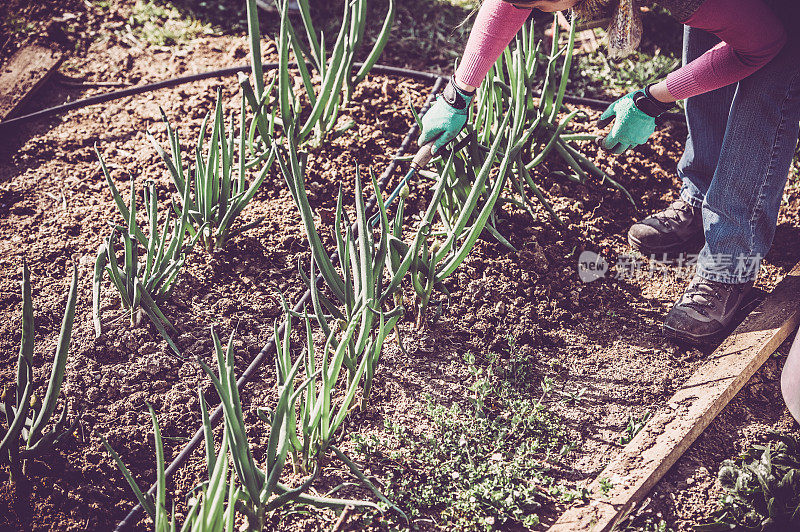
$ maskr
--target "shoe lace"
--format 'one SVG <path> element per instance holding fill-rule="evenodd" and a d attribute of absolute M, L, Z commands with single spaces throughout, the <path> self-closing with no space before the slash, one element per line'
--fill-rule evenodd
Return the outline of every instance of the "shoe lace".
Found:
<path fill-rule="evenodd" d="M 693 281 L 684 293 L 684 305 L 693 309 L 707 317 L 709 316 L 709 308 L 714 306 L 715 302 L 721 302 L 723 299 L 723 284 L 697 277 L 697 280 Z"/>
<path fill-rule="evenodd" d="M 679 200 L 674 202 L 662 212 L 654 216 L 666 229 L 671 229 L 670 225 L 678 225 L 682 223 L 684 214 L 688 211 L 691 211 L 692 207 L 687 203 Z"/>

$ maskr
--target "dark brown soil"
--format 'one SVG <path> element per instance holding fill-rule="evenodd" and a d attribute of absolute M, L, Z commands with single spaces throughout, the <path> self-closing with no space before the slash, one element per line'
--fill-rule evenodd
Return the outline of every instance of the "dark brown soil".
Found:
<path fill-rule="evenodd" d="M 199 426 L 198 387 L 216 404 L 208 382 L 196 365 L 173 357 L 147 320 L 132 328 L 118 312 L 118 303 L 107 288 L 103 301 L 104 334 L 95 340 L 91 320 L 91 273 L 97 248 L 118 215 L 97 163 L 95 143 L 108 163 L 121 190 L 153 178 L 165 207 L 173 185 L 144 134 L 148 129 L 165 144 L 159 105 L 180 129 L 184 153 L 190 153 L 204 115 L 212 109 L 217 88 L 221 86 L 227 110 L 239 109 L 233 79 L 210 80 L 80 110 L 17 130 L 0 150 L 0 382 L 12 380 L 19 337 L 21 263 L 26 258 L 32 269 L 36 326 L 36 379 L 43 381 L 58 334 L 71 267 L 78 264 L 81 288 L 63 396 L 72 413 L 83 413 L 77 436 L 34 464 L 31 503 L 17 499 L 5 469 L 0 469 L 0 529 L 109 530 L 132 507 L 133 496 L 99 441 L 106 436 L 143 486 L 154 480 L 154 445 L 146 402 L 157 410 L 171 460 Z M 703 360 L 705 351 L 674 346 L 659 335 L 660 320 L 688 280 L 660 273 L 631 280 L 608 278 L 586 285 L 577 277 L 577 257 L 583 249 L 599 252 L 612 263 L 627 250 L 626 228 L 644 213 L 663 208 L 678 194 L 674 169 L 686 132 L 681 123 L 666 123 L 649 144 L 624 157 L 598 154 L 592 145 L 584 149 L 608 174 L 628 187 L 641 210 L 635 211 L 619 192 L 604 185 L 572 185 L 549 175 L 559 165 L 542 167 L 535 178 L 568 227 L 558 232 L 542 208 L 534 218 L 509 209 L 500 215 L 498 228 L 520 252 L 515 254 L 491 240 L 481 241 L 448 285 L 453 298 L 440 317 L 422 332 L 404 324 L 407 355 L 388 342 L 369 410 L 352 420 L 352 426 L 365 432 L 389 419 L 418 431 L 419 398 L 428 393 L 443 405 L 467 400 L 467 381 L 457 368 L 464 352 L 507 356 L 509 335 L 524 355 L 541 362 L 541 376 L 553 377 L 560 392 L 587 391 L 578 406 L 554 400 L 549 407 L 564 420 L 578 446 L 558 472 L 560 482 L 589 483 L 620 448 L 618 440 L 629 418 L 660 407 Z M 298 259 L 308 260 L 300 219 L 280 175 L 273 171 L 243 217 L 243 224 L 264 215 L 267 222 L 231 242 L 226 249 L 212 257 L 198 247 L 188 259 L 173 297 L 163 309 L 180 331 L 176 341 L 186 356 L 211 355 L 210 325 L 224 338 L 236 329 L 236 367 L 239 374 L 271 338 L 273 322 L 280 314 L 279 290 L 292 302 L 303 292 L 296 270 Z M 345 115 L 356 122 L 356 129 L 311 154 L 308 188 L 315 208 L 331 209 L 340 183 L 351 202 L 355 165 L 381 173 L 410 125 L 409 99 L 419 108 L 430 88 L 415 82 L 374 76 L 359 89 Z M 720 461 L 761 433 L 761 426 L 791 426 L 776 392 L 779 362 L 773 358 L 729 409 L 655 490 L 653 506 L 678 525 L 708 512 L 710 487 Z M 244 62 L 247 47 L 242 37 L 202 37 L 174 49 L 136 47 L 111 35 L 71 61 L 70 70 L 92 80 L 142 83 Z M 769 290 L 800 257 L 797 223 L 800 195 L 795 187 L 782 208 L 776 243 L 767 260 L 758 286 Z M 267 443 L 254 409 L 274 401 L 273 365 L 268 362 L 242 394 L 256 456 Z M 180 514 L 186 495 L 206 474 L 198 452 L 170 483 Z M 273 523 L 275 528 L 331 528 L 336 516 L 329 511 Z M 33 105 L 43 107 L 92 93 L 50 83 Z M 414 182 L 411 206 L 423 204 L 425 181 Z M 332 467 L 318 487 L 321 491 L 345 475 Z M 708 472 L 688 490 L 677 482 L 703 470 Z M 741 414 L 748 411 L 769 413 L 759 424 Z M 587 109 L 587 132 L 599 113 Z M 550 508 L 551 518 L 564 508 Z"/>

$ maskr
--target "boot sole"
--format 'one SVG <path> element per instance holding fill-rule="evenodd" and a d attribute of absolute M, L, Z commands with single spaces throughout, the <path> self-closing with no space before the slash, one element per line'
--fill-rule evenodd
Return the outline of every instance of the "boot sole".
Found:
<path fill-rule="evenodd" d="M 766 294 L 761 289 L 751 288 L 743 296 L 731 322 L 724 326 L 718 331 L 704 335 L 693 335 L 662 324 L 662 333 L 667 339 L 697 346 L 704 346 L 721 342 L 753 311 L 764 298 Z"/>
<path fill-rule="evenodd" d="M 630 247 L 635 250 L 646 256 L 665 256 L 671 259 L 678 258 L 682 254 L 688 254 L 697 253 L 702 249 L 705 244 L 705 238 L 702 231 L 698 236 L 684 242 L 660 248 L 647 247 L 640 241 L 631 235 L 628 235 L 628 242 Z"/>
<path fill-rule="evenodd" d="M 693 335 L 662 324 L 662 334 L 668 339 L 680 343 L 685 343 L 697 346 L 703 346 L 715 343 L 725 338 L 731 329 L 730 325 L 719 330 L 713 333 L 702 335 Z"/>

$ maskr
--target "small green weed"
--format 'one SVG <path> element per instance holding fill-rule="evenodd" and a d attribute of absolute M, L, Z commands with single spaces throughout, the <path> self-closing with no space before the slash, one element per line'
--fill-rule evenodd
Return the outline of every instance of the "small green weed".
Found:
<path fill-rule="evenodd" d="M 648 411 L 640 417 L 630 416 L 625 430 L 619 440 L 620 445 L 626 445 L 643 429 L 646 424 L 652 417 L 652 413 Z"/>
<path fill-rule="evenodd" d="M 579 56 L 578 69 L 594 85 L 600 84 L 611 92 L 620 96 L 630 91 L 638 89 L 662 79 L 670 72 L 680 66 L 680 59 L 664 55 L 659 53 L 653 56 L 640 52 L 635 53 L 621 61 L 612 62 L 607 58 L 605 53 L 590 54 Z"/>
<path fill-rule="evenodd" d="M 550 506 L 557 501 L 568 502 L 588 498 L 586 489 L 572 489 L 557 484 L 549 475 L 548 461 L 557 461 L 574 448 L 559 420 L 549 413 L 543 403 L 552 388 L 552 380 L 542 380 L 539 392 L 527 377 L 532 373 L 532 361 L 524 364 L 512 356 L 511 370 L 498 371 L 499 356 L 488 357 L 488 366 L 476 365 L 474 354 L 464 356 L 468 371 L 473 375 L 471 404 L 465 408 L 456 404 L 449 408 L 435 403 L 429 396 L 420 425 L 430 427 L 419 435 L 387 419 L 383 433 L 367 435 L 351 434 L 356 450 L 373 469 L 385 470 L 384 494 L 404 510 L 412 519 L 433 520 L 439 527 L 452 526 L 461 530 L 487 530 L 499 527 L 536 527 L 540 521 L 539 513 L 545 505 Z M 508 379 L 497 378 L 500 373 Z"/>
<path fill-rule="evenodd" d="M 720 497 L 716 509 L 706 521 L 694 526 L 695 530 L 709 532 L 728 530 L 738 530 L 754 532 L 796 530 L 800 527 L 800 441 L 794 437 L 772 433 L 768 445 L 754 445 L 735 460 L 724 460 L 718 475 L 719 482 L 726 493 Z"/>
<path fill-rule="evenodd" d="M 11 16 L 5 23 L 8 32 L 12 35 L 21 40 L 34 34 L 37 28 L 36 24 L 29 21 L 22 17 Z"/>
<path fill-rule="evenodd" d="M 157 3 L 150 0 L 138 0 L 133 8 L 133 12 L 128 21 L 132 33 L 138 38 L 152 45 L 159 46 L 169 46 L 188 41 L 202 34 L 213 34 L 214 30 L 210 25 L 188 16 L 183 15 L 177 8 Z"/>
<path fill-rule="evenodd" d="M 655 517 L 647 517 L 644 521 L 626 526 L 619 531 L 622 532 L 675 532 L 675 529 L 669 526 L 664 519 Z"/>
<path fill-rule="evenodd" d="M 562 396 L 565 403 L 572 405 L 578 405 L 584 400 L 586 392 L 589 391 L 584 387 L 583 387 L 575 391 L 570 392 L 564 391 L 559 392 Z"/>

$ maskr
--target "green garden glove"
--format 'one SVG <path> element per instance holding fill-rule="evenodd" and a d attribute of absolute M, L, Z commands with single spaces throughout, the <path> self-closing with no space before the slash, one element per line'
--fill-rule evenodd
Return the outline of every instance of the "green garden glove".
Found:
<path fill-rule="evenodd" d="M 422 118 L 422 131 L 418 140 L 418 145 L 423 146 L 433 141 L 432 153 L 435 153 L 454 139 L 466 124 L 469 107 L 475 93 L 467 93 L 456 86 L 452 77 L 446 88 L 437 98 L 434 104 Z"/>
<path fill-rule="evenodd" d="M 614 102 L 603 112 L 598 123 L 598 127 L 604 127 L 614 120 L 610 133 L 599 143 L 602 147 L 618 154 L 622 153 L 632 146 L 637 146 L 646 142 L 655 131 L 655 118 L 672 108 L 673 104 L 658 101 L 650 94 L 649 87 L 631 92 Z"/>

